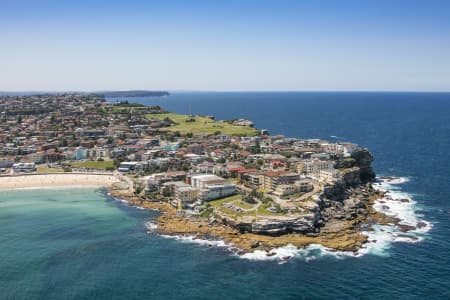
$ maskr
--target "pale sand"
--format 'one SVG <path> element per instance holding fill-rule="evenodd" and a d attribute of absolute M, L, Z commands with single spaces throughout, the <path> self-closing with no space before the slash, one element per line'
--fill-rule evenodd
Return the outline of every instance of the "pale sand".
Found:
<path fill-rule="evenodd" d="M 44 174 L 26 174 L 6 176 L 0 176 L 0 189 L 9 189 L 32 188 L 62 187 L 63 186 L 101 186 L 110 187 L 115 183 L 120 182 L 120 179 L 111 174 L 91 173 L 48 173 Z"/>

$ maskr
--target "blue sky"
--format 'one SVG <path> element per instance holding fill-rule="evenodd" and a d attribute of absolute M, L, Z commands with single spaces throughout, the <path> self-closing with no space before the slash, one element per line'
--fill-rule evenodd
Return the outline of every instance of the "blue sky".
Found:
<path fill-rule="evenodd" d="M 221 90 L 378 90 L 401 91 L 450 91 L 450 1 L 440 0 L 329 0 L 217 1 L 181 0 L 149 1 L 139 0 L 117 1 L 82 0 L 72 1 L 46 1 L 0 0 L 0 90 L 101 90 L 110 89 Z"/>

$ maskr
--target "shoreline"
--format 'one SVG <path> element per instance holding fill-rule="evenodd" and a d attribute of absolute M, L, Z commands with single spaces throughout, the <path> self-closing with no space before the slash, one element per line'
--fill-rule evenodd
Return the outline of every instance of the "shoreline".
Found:
<path fill-rule="evenodd" d="M 343 222 L 343 226 L 337 231 L 329 231 L 325 230 L 313 235 L 292 233 L 274 236 L 244 232 L 217 222 L 212 223 L 205 219 L 177 215 L 177 209 L 165 202 L 155 202 L 134 194 L 128 189 L 114 189 L 114 184 L 122 181 L 113 174 L 91 173 L 46 173 L 42 174 L 23 174 L 12 176 L 0 176 L 0 190 L 15 190 L 102 187 L 106 188 L 105 195 L 139 209 L 159 210 L 161 214 L 157 219 L 149 221 L 152 225 L 148 232 L 171 238 L 211 245 L 218 243 L 232 249 L 234 253 L 244 258 L 255 259 L 270 258 L 279 254 L 280 249 L 288 249 L 293 254 L 293 249 L 304 250 L 316 246 L 329 253 L 357 256 L 366 253 L 369 246 L 377 242 L 376 234 L 380 233 L 376 228 L 380 226 L 393 226 L 397 228 L 395 232 L 391 232 L 391 241 L 401 241 L 410 242 L 421 241 L 420 237 L 413 236 L 417 232 L 426 232 L 431 226 L 427 221 L 417 219 L 414 224 L 396 216 L 388 210 L 387 202 L 408 205 L 415 203 L 412 199 L 393 199 L 391 190 L 385 187 L 391 184 L 398 184 L 397 178 L 382 179 L 386 186 L 381 187 L 379 183 L 375 182 L 376 187 L 366 202 L 367 208 L 364 213 L 357 215 L 354 219 Z M 386 228 L 380 231 L 385 232 Z"/>
<path fill-rule="evenodd" d="M 317 248 L 328 254 L 339 256 L 349 256 L 358 257 L 371 251 L 371 247 L 378 247 L 380 242 L 383 247 L 388 243 L 399 241 L 408 242 L 421 241 L 413 235 L 421 230 L 421 226 L 404 226 L 404 220 L 378 209 L 380 204 L 390 195 L 390 191 L 375 189 L 367 203 L 367 213 L 359 215 L 354 219 L 347 222 L 344 228 L 337 232 L 321 232 L 313 236 L 293 233 L 279 236 L 272 236 L 250 233 L 242 233 L 235 229 L 222 224 L 212 224 L 206 220 L 194 218 L 188 218 L 176 215 L 176 209 L 167 203 L 150 201 L 136 195 L 131 194 L 127 191 L 117 191 L 109 190 L 108 195 L 120 201 L 126 201 L 129 205 L 143 209 L 157 210 L 161 212 L 160 216 L 154 220 L 149 221 L 148 232 L 169 238 L 211 246 L 216 245 L 229 248 L 234 253 L 240 257 L 250 259 L 268 259 L 277 258 L 282 260 L 294 257 L 298 251 L 306 251 Z M 394 228 L 389 241 L 379 240 L 375 237 L 378 233 L 378 227 L 382 227 L 381 232 L 384 233 L 387 228 Z M 426 222 L 421 220 L 416 225 Z M 394 200 L 402 204 L 402 200 Z"/>
<path fill-rule="evenodd" d="M 45 189 L 67 187 L 97 187 L 101 186 L 106 188 L 112 187 L 114 183 L 122 181 L 113 174 L 99 173 L 75 173 L 69 172 L 67 173 L 41 173 L 10 175 L 0 176 L 0 190 L 40 189 Z"/>
<path fill-rule="evenodd" d="M 190 237 L 194 240 L 205 240 L 214 241 L 221 240 L 226 244 L 239 249 L 237 253 L 241 255 L 253 252 L 258 250 L 270 253 L 273 249 L 292 245 L 298 248 L 303 248 L 311 245 L 318 244 L 329 249 L 331 251 L 337 251 L 356 252 L 368 241 L 368 237 L 362 233 L 365 231 L 361 228 L 356 230 L 355 225 L 363 225 L 376 222 L 378 224 L 387 224 L 396 221 L 390 217 L 378 212 L 373 209 L 373 203 L 384 195 L 381 194 L 371 199 L 371 210 L 369 214 L 358 219 L 347 222 L 345 228 L 339 232 L 321 233 L 314 236 L 293 233 L 277 236 L 273 236 L 250 233 L 242 233 L 235 229 L 222 224 L 212 224 L 205 220 L 194 218 L 188 218 L 181 216 L 177 216 L 176 209 L 167 203 L 154 202 L 146 200 L 138 196 L 122 191 L 109 191 L 109 195 L 114 198 L 121 201 L 125 200 L 129 205 L 147 209 L 159 210 L 163 213 L 153 222 L 156 226 L 152 231 L 161 235 Z"/>

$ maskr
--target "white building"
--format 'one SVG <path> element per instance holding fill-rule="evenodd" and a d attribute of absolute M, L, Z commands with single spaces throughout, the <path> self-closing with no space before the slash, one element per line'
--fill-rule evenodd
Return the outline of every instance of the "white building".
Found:
<path fill-rule="evenodd" d="M 228 183 L 222 178 L 215 175 L 203 174 L 201 175 L 195 175 L 191 177 L 191 183 L 192 187 L 200 189 L 200 198 L 204 201 L 208 201 L 225 197 L 229 196 L 236 193 L 236 188 L 234 184 Z"/>
<path fill-rule="evenodd" d="M 28 173 L 36 171 L 35 163 L 16 163 L 12 165 L 14 172 L 21 173 Z"/>
<path fill-rule="evenodd" d="M 323 174 L 327 173 L 328 174 L 332 174 L 334 169 L 334 162 L 329 160 L 309 159 L 311 160 L 304 160 L 303 163 L 303 172 L 308 176 L 313 177 L 320 180 L 320 175 L 322 171 Z"/>
<path fill-rule="evenodd" d="M 234 184 L 226 183 L 225 184 L 209 185 L 205 188 L 200 190 L 200 197 L 202 201 L 209 201 L 222 198 L 227 197 L 236 193 L 236 188 Z"/>
<path fill-rule="evenodd" d="M 124 172 L 139 171 L 142 167 L 142 165 L 138 162 L 132 161 L 134 162 L 124 162 L 120 163 L 119 168 L 118 166 L 118 171 L 120 172 Z"/>

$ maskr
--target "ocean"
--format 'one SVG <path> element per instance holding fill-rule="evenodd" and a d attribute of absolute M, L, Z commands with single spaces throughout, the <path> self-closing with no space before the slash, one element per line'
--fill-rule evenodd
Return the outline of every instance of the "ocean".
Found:
<path fill-rule="evenodd" d="M 288 253 L 296 256 L 286 262 L 257 253 L 243 257 L 236 255 L 223 243 L 170 238 L 147 233 L 148 222 L 157 217 L 157 212 L 137 209 L 109 197 L 100 189 L 84 188 L 1 191 L 0 196 L 0 299 L 308 299 L 450 299 L 450 293 L 450 93 L 276 93 L 179 93 L 162 98 L 126 98 L 130 101 L 162 106 L 172 112 L 200 114 L 213 115 L 218 119 L 246 118 L 273 134 L 283 134 L 288 137 L 318 138 L 350 141 L 369 148 L 375 157 L 374 166 L 377 175 L 394 176 L 397 180 L 379 183 L 376 187 L 390 191 L 391 197 L 408 198 L 411 202 L 400 205 L 388 202 L 386 212 L 400 217 L 407 223 L 425 222 L 428 226 L 407 237 L 390 227 L 382 227 L 368 233 L 372 242 L 356 255 L 332 252 L 314 245 L 302 250 L 286 247 L 276 250 L 282 255 Z"/>

